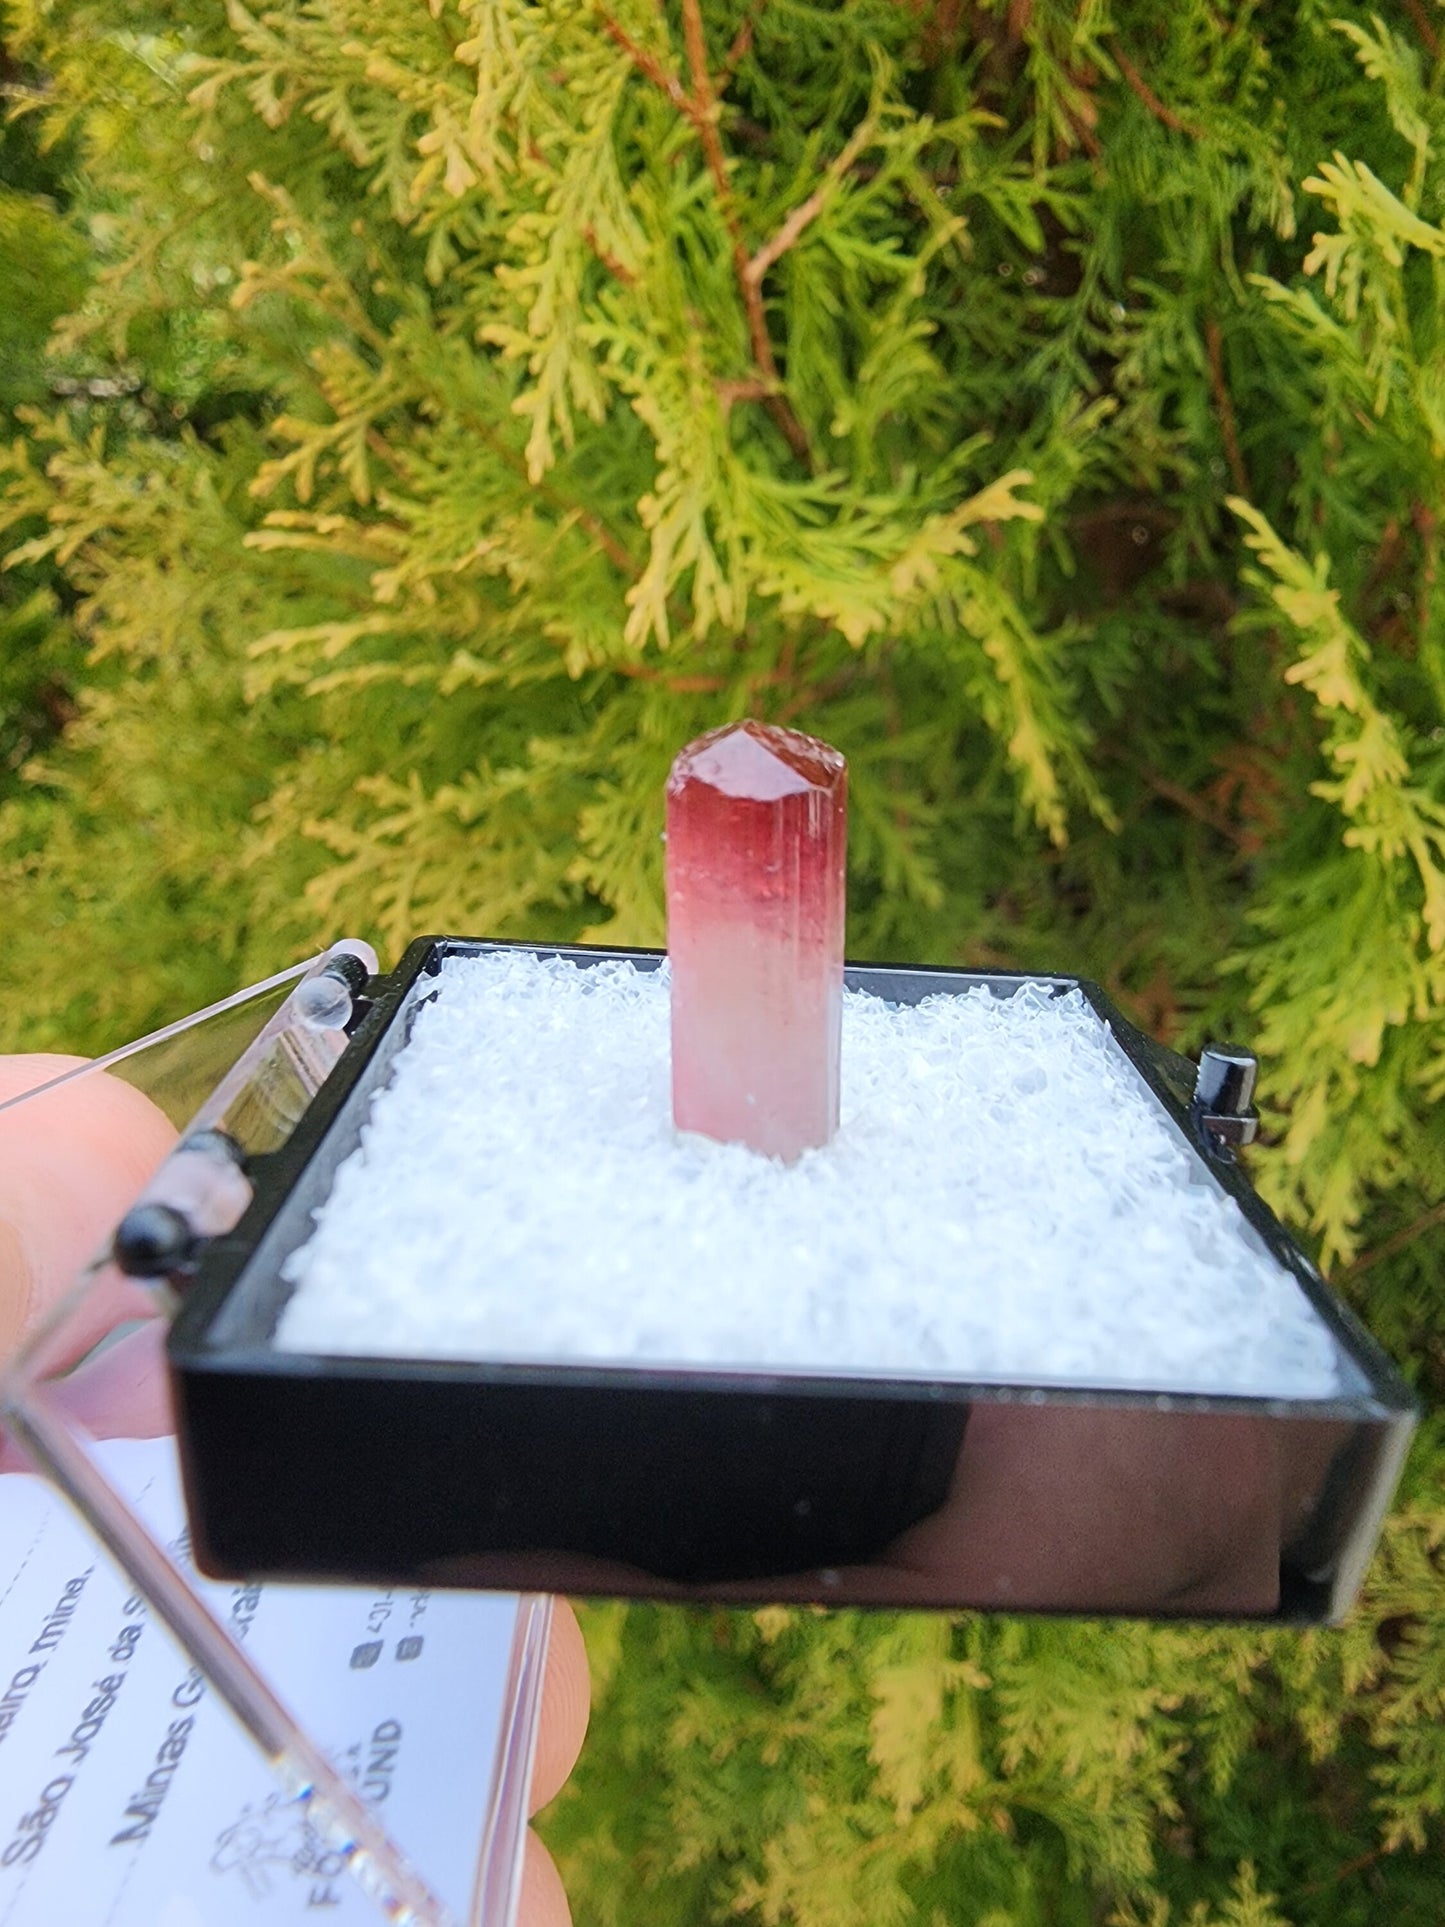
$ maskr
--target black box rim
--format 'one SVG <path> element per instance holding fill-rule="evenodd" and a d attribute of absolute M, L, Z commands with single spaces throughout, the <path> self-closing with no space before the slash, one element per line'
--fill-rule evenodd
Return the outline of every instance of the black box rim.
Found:
<path fill-rule="evenodd" d="M 254 1200 L 233 1232 L 208 1246 L 171 1328 L 167 1349 L 173 1372 L 419 1381 L 454 1380 L 478 1384 L 609 1386 L 722 1393 L 764 1391 L 798 1397 L 850 1395 L 963 1402 L 1060 1403 L 1200 1412 L 1255 1413 L 1277 1418 L 1340 1418 L 1414 1422 L 1419 1404 L 1394 1365 L 1257 1195 L 1241 1168 L 1208 1156 L 1181 1098 L 1193 1067 L 1130 1025 L 1100 986 L 1088 979 L 1051 973 L 850 962 L 844 976 L 849 986 L 887 997 L 890 991 L 985 987 L 1004 995 L 1035 984 L 1059 994 L 1076 988 L 1100 1017 L 1174 1125 L 1279 1262 L 1291 1273 L 1364 1383 L 1362 1390 L 1320 1400 L 1047 1383 L 879 1378 L 554 1363 L 521 1364 L 280 1352 L 270 1346 L 217 1341 L 213 1327 L 284 1202 L 339 1120 L 392 1020 L 420 978 L 438 974 L 446 958 L 513 949 L 591 963 L 622 961 L 656 969 L 666 953 L 657 949 L 554 944 L 435 935 L 415 938 L 392 973 L 371 980 L 365 993 L 368 1006 L 342 1056 L 284 1147 L 254 1165 Z"/>

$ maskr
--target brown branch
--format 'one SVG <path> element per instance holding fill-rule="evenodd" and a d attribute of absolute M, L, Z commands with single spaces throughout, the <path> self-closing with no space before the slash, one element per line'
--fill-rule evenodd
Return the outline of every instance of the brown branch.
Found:
<path fill-rule="evenodd" d="M 503 463 L 528 482 L 534 493 L 553 508 L 564 518 L 571 518 L 590 535 L 615 568 L 630 582 L 637 580 L 638 564 L 623 542 L 594 511 L 572 501 L 545 481 L 532 482 L 523 458 L 511 448 L 485 419 L 469 411 L 468 418 L 477 434 Z"/>
<path fill-rule="evenodd" d="M 722 64 L 719 76 L 720 90 L 725 88 L 741 61 L 751 49 L 757 20 L 763 10 L 766 0 L 754 0 L 736 34 Z"/>
<path fill-rule="evenodd" d="M 1382 1857 L 1387 1850 L 1381 1846 L 1361 1854 L 1338 1868 L 1330 1875 L 1298 1889 L 1301 1896 L 1322 1892 L 1372 1865 Z"/>
<path fill-rule="evenodd" d="M 733 195 L 719 129 L 718 101 L 709 70 L 700 0 L 682 0 L 682 17 L 691 91 L 653 54 L 637 42 L 605 11 L 599 13 L 603 29 L 628 55 L 640 72 L 663 92 L 698 134 L 717 198 L 719 209 L 731 241 L 734 266 L 745 311 L 752 355 L 765 383 L 763 402 L 795 456 L 809 468 L 813 464 L 807 433 L 786 399 L 767 326 L 760 285 L 748 277 L 749 258 Z"/>
<path fill-rule="evenodd" d="M 744 271 L 746 279 L 758 285 L 775 262 L 794 245 L 804 231 L 825 207 L 831 195 L 873 137 L 876 121 L 869 115 L 859 125 L 828 169 L 818 187 L 790 213 L 771 239 L 760 247 L 747 262 Z"/>
<path fill-rule="evenodd" d="M 1440 51 L 1439 38 L 1420 0 L 1405 0 L 1406 8 L 1431 58 L 1438 58 Z"/>
<path fill-rule="evenodd" d="M 826 188 L 821 185 L 793 210 L 768 242 L 764 243 L 744 265 L 743 272 L 747 282 L 758 284 L 778 259 L 794 245 L 806 228 L 822 210 L 826 200 Z"/>
<path fill-rule="evenodd" d="M 1405 1248 L 1419 1237 L 1439 1224 L 1445 1223 L 1445 1200 L 1440 1200 L 1410 1224 L 1358 1258 L 1338 1277 L 1337 1282 L 1351 1281 Z"/>
<path fill-rule="evenodd" d="M 716 191 L 722 215 L 732 240 L 734 264 L 744 305 L 753 357 L 770 390 L 765 404 L 796 458 L 811 468 L 811 448 L 806 432 L 781 392 L 781 381 L 767 325 L 760 285 L 747 277 L 748 257 L 731 190 L 718 124 L 718 107 L 709 72 L 700 0 L 682 0 L 684 39 L 693 93 L 690 111 Z"/>
<path fill-rule="evenodd" d="M 1398 518 L 1390 517 L 1384 526 L 1380 542 L 1362 593 L 1362 599 L 1367 603 L 1371 600 L 1387 578 L 1399 558 L 1402 546 L 1401 530 Z"/>
<path fill-rule="evenodd" d="M 770 392 L 765 382 L 760 378 L 736 380 L 715 380 L 713 386 L 726 417 L 734 405 L 740 402 L 759 401 L 766 403 Z"/>
<path fill-rule="evenodd" d="M 637 276 L 619 259 L 601 246 L 594 227 L 589 224 L 583 230 L 583 237 L 596 259 L 623 286 L 631 290 L 637 283 Z"/>
<path fill-rule="evenodd" d="M 741 236 L 718 125 L 718 105 L 708 67 L 707 52 L 700 0 L 682 0 L 684 41 L 692 90 L 688 111 L 698 132 L 724 217 L 737 249 L 742 250 Z"/>
<path fill-rule="evenodd" d="M 926 68 L 931 69 L 939 65 L 947 55 L 955 49 L 961 34 L 965 0 L 915 0 L 910 9 L 921 23 L 920 51 Z M 998 48 L 985 44 L 985 57 L 994 56 L 992 64 L 997 64 Z"/>
<path fill-rule="evenodd" d="M 373 426 L 366 431 L 365 440 L 367 447 L 375 457 L 399 476 L 406 477 L 405 466 L 400 456 L 390 446 L 380 432 Z"/>
<path fill-rule="evenodd" d="M 35 698 L 40 705 L 53 731 L 58 734 L 78 719 L 82 712 L 71 691 L 54 677 L 48 677 L 35 692 Z"/>
<path fill-rule="evenodd" d="M 775 712 L 772 719 L 781 726 L 791 725 L 800 716 L 844 693 L 858 680 L 863 668 L 861 662 L 853 661 L 832 676 L 817 684 L 796 689 L 791 699 L 781 704 Z"/>
<path fill-rule="evenodd" d="M 1412 509 L 1412 519 L 1421 544 L 1422 556 L 1416 608 L 1417 633 L 1416 640 L 1417 654 L 1423 651 L 1427 644 L 1435 589 L 1439 570 L 1439 521 L 1433 512 L 1423 504 L 1416 504 Z"/>
<path fill-rule="evenodd" d="M 620 661 L 599 666 L 628 678 L 662 686 L 672 693 L 689 694 L 717 694 L 733 686 L 735 678 L 716 675 L 681 675 L 646 664 Z M 779 685 L 784 679 L 776 673 L 753 680 L 753 687 L 766 688 Z"/>
<path fill-rule="evenodd" d="M 1205 323 L 1205 337 L 1210 370 L 1210 379 L 1232 482 L 1236 493 L 1248 500 L 1251 495 L 1251 484 L 1242 456 L 1233 404 L 1226 382 L 1223 360 L 1222 332 L 1217 321 L 1211 317 Z"/>
<path fill-rule="evenodd" d="M 879 665 L 879 682 L 883 692 L 885 713 L 885 733 L 891 745 L 903 734 L 903 717 L 894 677 L 891 656 L 884 647 Z M 902 773 L 895 758 L 890 756 L 885 779 L 888 788 L 896 794 L 902 787 Z M 895 801 L 893 813 L 895 827 L 905 835 L 909 826 L 908 812 L 901 801 Z"/>
<path fill-rule="evenodd" d="M 1149 789 L 1161 797 L 1173 803 L 1207 827 L 1237 846 L 1242 842 L 1241 832 L 1226 817 L 1193 792 L 1147 768 L 1141 768 L 1138 773 Z"/>
<path fill-rule="evenodd" d="M 789 630 L 785 635 L 779 654 L 778 673 L 785 683 L 791 685 L 794 681 L 796 661 L 796 636 Z"/>
<path fill-rule="evenodd" d="M 572 517 L 585 532 L 590 535 L 613 566 L 631 582 L 636 580 L 638 566 L 635 559 L 621 541 L 595 513 L 575 503 L 570 502 L 563 496 L 541 484 L 531 484 L 565 517 Z"/>
<path fill-rule="evenodd" d="M 1203 139 L 1203 131 L 1197 126 L 1184 120 L 1164 104 L 1152 91 L 1122 49 L 1115 45 L 1112 50 L 1114 59 L 1124 79 L 1149 112 L 1167 128 L 1196 139 Z"/>
<path fill-rule="evenodd" d="M 1097 160 L 1102 157 L 1103 150 L 1102 145 L 1085 115 L 1065 106 L 1065 113 L 1075 137 L 1091 159 Z"/>
<path fill-rule="evenodd" d="M 729 686 L 729 679 L 717 676 L 674 676 L 643 666 L 611 665 L 620 673 L 631 678 L 661 685 L 671 692 L 678 694 L 719 694 Z"/>
<path fill-rule="evenodd" d="M 551 491 L 545 491 L 561 513 L 575 517 L 578 525 L 591 535 L 613 566 L 630 581 L 635 581 L 637 576 L 637 564 L 630 552 L 616 535 L 612 533 L 595 513 L 565 499 Z"/>
<path fill-rule="evenodd" d="M 603 30 L 631 59 L 640 72 L 662 91 L 677 108 L 689 118 L 693 118 L 691 103 L 678 77 L 665 68 L 657 57 L 633 39 L 619 23 L 604 11 L 599 14 Z"/>

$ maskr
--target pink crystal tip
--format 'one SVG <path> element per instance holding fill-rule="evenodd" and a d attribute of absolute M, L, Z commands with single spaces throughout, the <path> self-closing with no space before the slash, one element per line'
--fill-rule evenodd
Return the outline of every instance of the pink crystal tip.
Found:
<path fill-rule="evenodd" d="M 797 731 L 746 719 L 706 733 L 686 746 L 674 760 L 667 785 L 670 796 L 680 784 L 696 779 L 732 799 L 770 802 L 811 789 L 830 790 L 846 783 L 846 760 L 833 746 Z"/>

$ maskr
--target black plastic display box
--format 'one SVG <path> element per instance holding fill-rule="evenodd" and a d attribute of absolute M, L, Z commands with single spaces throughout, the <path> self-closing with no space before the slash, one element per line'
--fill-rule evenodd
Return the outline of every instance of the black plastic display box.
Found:
<path fill-rule="evenodd" d="M 255 1201 L 234 1232 L 207 1248 L 169 1336 L 184 1476 L 197 1563 L 214 1575 L 465 1585 L 670 1598 L 1328 1620 L 1339 1616 L 1358 1587 L 1414 1426 L 1414 1403 L 1396 1371 L 1255 1194 L 1226 1144 L 1200 1122 L 1193 1065 L 1135 1031 L 1094 984 L 1073 978 L 901 967 L 849 967 L 846 983 L 901 1005 L 982 986 L 1006 997 L 1027 983 L 1080 991 L 1110 1029 L 1157 1102 L 1314 1306 L 1340 1348 L 1342 1393 L 1320 1400 L 639 1367 L 313 1356 L 275 1350 L 271 1339 L 291 1288 L 280 1274 L 349 1153 L 445 958 L 516 946 L 439 937 L 416 940 L 395 972 L 367 984 L 346 1051 L 283 1148 L 249 1162 Z M 661 952 L 540 946 L 534 954 L 657 968 Z"/>

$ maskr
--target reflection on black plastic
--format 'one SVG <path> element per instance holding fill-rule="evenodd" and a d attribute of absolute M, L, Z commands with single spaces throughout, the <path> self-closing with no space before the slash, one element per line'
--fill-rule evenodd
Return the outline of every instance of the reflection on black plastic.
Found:
<path fill-rule="evenodd" d="M 407 1362 L 388 1377 L 335 1360 L 328 1375 L 185 1374 L 183 1412 L 201 1504 L 196 1522 L 203 1559 L 224 1572 L 252 1570 L 669 1598 L 1159 1614 L 1333 1616 L 1341 1566 L 1393 1479 L 1395 1427 L 1373 1420 L 1231 1412 L 989 1396 L 969 1403 L 800 1390 L 789 1393 L 591 1383 L 519 1383 Z M 216 1480 L 224 1441 L 230 1441 L 227 1474 Z"/>

